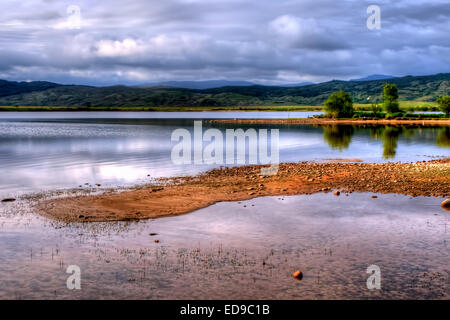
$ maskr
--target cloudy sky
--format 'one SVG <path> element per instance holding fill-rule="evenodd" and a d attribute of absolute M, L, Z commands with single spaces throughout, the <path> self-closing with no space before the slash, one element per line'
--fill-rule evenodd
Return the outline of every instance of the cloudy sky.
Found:
<path fill-rule="evenodd" d="M 0 79 L 17 80 L 45 80 L 63 83 L 78 83 L 98 85 L 123 84 L 137 84 L 168 80 L 208 80 L 213 79 L 246 80 L 272 84 L 354 78 L 376 73 L 399 75 L 424 75 L 450 71 L 450 0 L 380 0 L 376 1 L 356 0 L 106 0 L 1 0 L 0 5 Z M 368 6 L 376 4 L 381 8 L 381 30 L 367 28 Z"/>

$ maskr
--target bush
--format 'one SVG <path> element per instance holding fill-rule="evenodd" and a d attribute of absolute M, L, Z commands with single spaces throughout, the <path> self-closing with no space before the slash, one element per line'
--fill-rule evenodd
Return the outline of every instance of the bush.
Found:
<path fill-rule="evenodd" d="M 353 103 L 350 94 L 341 90 L 340 91 L 332 93 L 328 99 L 324 103 L 326 114 L 334 118 L 339 118 L 352 117 L 354 113 Z"/>
<path fill-rule="evenodd" d="M 437 101 L 439 108 L 446 116 L 450 115 L 450 96 L 442 96 L 437 99 Z"/>
<path fill-rule="evenodd" d="M 370 109 L 375 116 L 376 114 L 381 112 L 382 111 L 381 107 L 378 106 L 378 104 L 371 104 Z"/>

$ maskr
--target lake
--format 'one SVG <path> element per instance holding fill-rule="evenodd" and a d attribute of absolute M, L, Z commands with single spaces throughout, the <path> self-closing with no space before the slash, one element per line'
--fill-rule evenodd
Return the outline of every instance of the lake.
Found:
<path fill-rule="evenodd" d="M 324 299 L 449 299 L 450 251 L 449 214 L 439 206 L 442 199 L 389 194 L 351 193 L 335 197 L 332 192 L 309 195 L 258 198 L 247 201 L 220 203 L 185 215 L 134 222 L 86 223 L 59 223 L 36 214 L 32 208 L 41 193 L 47 196 L 58 190 L 93 190 L 150 183 L 156 177 L 196 174 L 219 165 L 174 165 L 170 153 L 176 143 L 171 141 L 173 131 L 181 128 L 193 132 L 194 120 L 203 119 L 203 129 L 217 129 L 223 134 L 228 129 L 279 129 L 280 162 L 327 161 L 331 159 L 361 160 L 365 162 L 410 161 L 427 160 L 450 156 L 450 127 L 337 126 L 287 125 L 242 125 L 210 123 L 206 119 L 257 117 L 260 113 L 235 112 L 217 113 L 182 113 L 0 113 L 0 197 L 18 197 L 18 201 L 0 204 L 0 299 Z M 71 265 L 80 266 L 82 290 L 68 291 L 66 268 Z M 373 264 L 381 268 L 382 290 L 367 290 L 367 268 Z M 274 118 L 311 116 L 316 113 L 294 114 L 267 112 L 261 116 Z M 300 282 L 291 277 L 295 270 L 302 270 L 304 277 Z"/>
<path fill-rule="evenodd" d="M 174 165 L 171 159 L 171 151 L 177 142 L 171 142 L 171 135 L 177 128 L 185 128 L 192 132 L 194 119 L 229 118 L 254 118 L 258 116 L 277 118 L 287 117 L 289 113 L 275 112 L 247 112 L 151 113 L 31 113 L 0 113 L 0 197 L 15 196 L 26 193 L 47 191 L 64 188 L 76 188 L 87 183 L 93 185 L 100 184 L 104 187 L 129 186 L 148 183 L 153 178 L 180 175 L 192 175 L 219 165 Z M 216 128 L 222 131 L 232 128 L 279 129 L 279 156 L 281 162 L 316 161 L 339 158 L 358 159 L 368 162 L 429 160 L 433 158 L 450 156 L 450 128 L 366 126 L 254 125 L 213 124 L 203 121 L 203 129 Z M 295 117 L 307 117 L 317 113 L 297 113 Z M 190 119 L 182 119 L 188 115 Z"/>

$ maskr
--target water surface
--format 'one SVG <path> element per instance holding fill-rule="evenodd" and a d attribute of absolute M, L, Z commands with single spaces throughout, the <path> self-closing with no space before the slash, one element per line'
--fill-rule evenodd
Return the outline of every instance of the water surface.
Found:
<path fill-rule="evenodd" d="M 179 175 L 191 175 L 219 165 L 175 165 L 171 159 L 171 151 L 176 142 L 171 142 L 171 135 L 177 128 L 186 128 L 192 132 L 194 119 L 213 117 L 220 118 L 256 117 L 247 112 L 189 113 L 190 119 L 177 119 L 186 113 L 42 113 L 0 113 L 0 197 L 15 196 L 26 193 L 68 188 L 88 187 L 100 184 L 105 187 L 128 186 L 150 182 L 152 178 Z M 213 124 L 203 121 L 203 129 L 218 128 L 223 133 L 228 129 L 280 129 L 280 161 L 322 161 L 335 158 L 360 159 L 367 162 L 405 161 L 429 160 L 434 158 L 450 156 L 450 128 L 366 126 L 259 125 Z M 259 116 L 286 117 L 288 113 L 268 112 L 255 114 Z"/>
<path fill-rule="evenodd" d="M 269 197 L 242 202 L 222 203 L 185 215 L 131 223 L 92 223 L 60 225 L 26 211 L 22 202 L 0 205 L 0 298 L 45 299 L 277 299 L 450 299 L 449 213 L 439 208 L 440 199 L 433 198 L 381 195 L 375 200 L 367 193 L 337 196 L 327 193 L 309 196 Z M 78 265 L 82 272 L 81 291 L 71 291 L 66 288 L 66 270 L 69 265 Z M 368 291 L 366 270 L 372 264 L 381 268 L 382 290 Z M 305 276 L 302 281 L 295 280 L 291 274 L 300 268 Z"/>

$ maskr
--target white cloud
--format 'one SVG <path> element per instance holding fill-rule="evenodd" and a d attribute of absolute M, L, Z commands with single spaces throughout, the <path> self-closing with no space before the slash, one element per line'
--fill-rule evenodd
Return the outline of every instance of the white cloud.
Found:
<path fill-rule="evenodd" d="M 132 39 L 128 38 L 122 41 L 102 40 L 98 42 L 96 46 L 97 48 L 97 54 L 102 57 L 110 57 L 127 56 L 141 53 L 145 51 L 145 46 L 141 43 L 139 43 Z"/>

